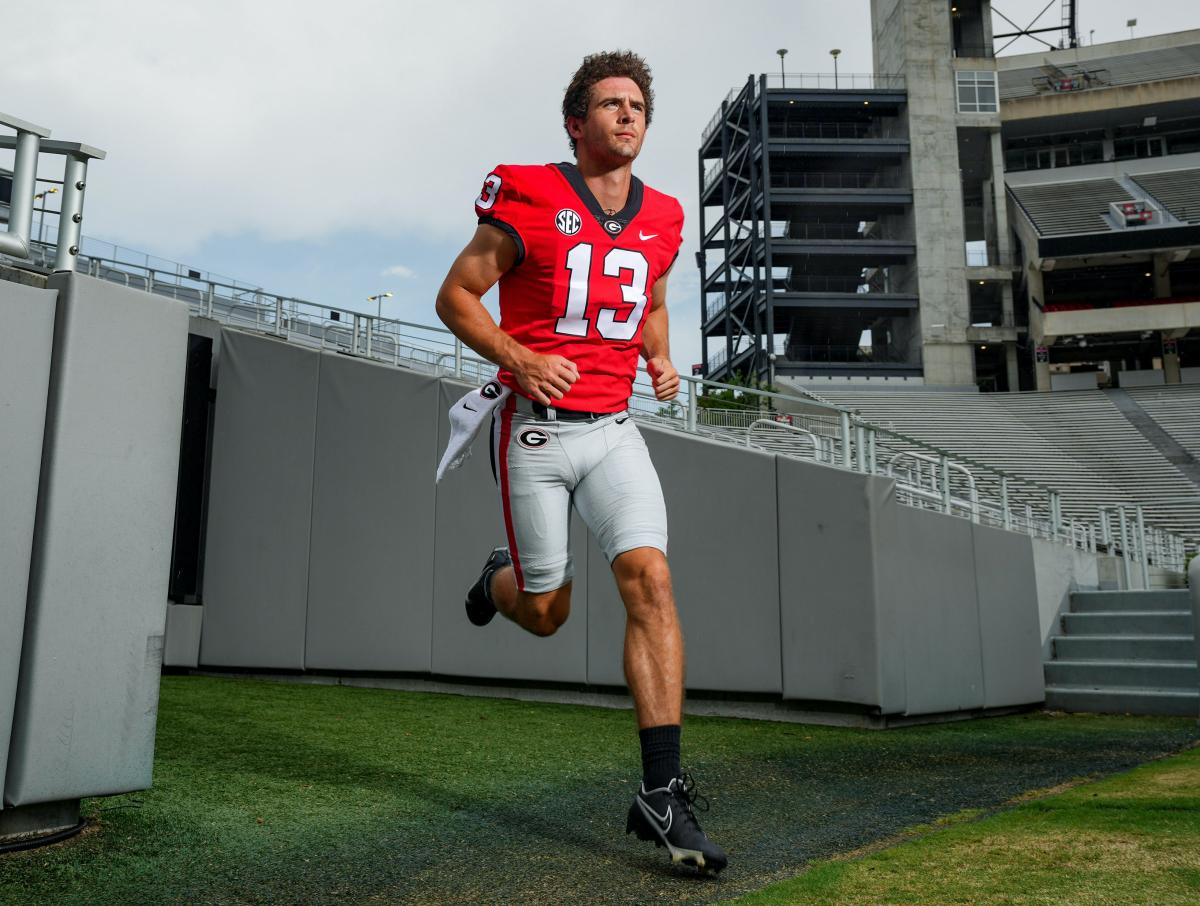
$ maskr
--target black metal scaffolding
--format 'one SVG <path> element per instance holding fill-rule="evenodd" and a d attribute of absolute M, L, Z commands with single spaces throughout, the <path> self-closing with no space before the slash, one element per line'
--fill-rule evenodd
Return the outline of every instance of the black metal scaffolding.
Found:
<path fill-rule="evenodd" d="M 777 374 L 920 375 L 920 361 L 910 361 L 896 338 L 916 316 L 917 296 L 904 289 L 915 252 L 911 229 L 912 192 L 907 168 L 908 142 L 902 112 L 906 96 L 899 76 L 800 76 L 753 76 L 727 97 L 703 133 L 699 152 L 700 248 L 698 259 L 702 283 L 702 339 L 705 376 L 720 381 L 737 375 L 752 381 L 773 381 Z"/>

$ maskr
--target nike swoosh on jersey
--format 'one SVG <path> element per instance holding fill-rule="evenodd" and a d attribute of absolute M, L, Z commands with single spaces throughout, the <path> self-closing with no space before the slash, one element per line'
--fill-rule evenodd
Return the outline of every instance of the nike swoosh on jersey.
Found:
<path fill-rule="evenodd" d="M 644 241 L 656 238 L 659 234 L 651 234 L 647 235 L 643 233 L 639 229 L 639 239 Z"/>

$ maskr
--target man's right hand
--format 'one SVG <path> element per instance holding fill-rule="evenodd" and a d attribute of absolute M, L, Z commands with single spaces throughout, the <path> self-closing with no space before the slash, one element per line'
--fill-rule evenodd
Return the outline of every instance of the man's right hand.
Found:
<path fill-rule="evenodd" d="M 579 377 L 578 370 L 573 362 L 561 356 L 555 355 L 543 355 L 530 351 L 518 366 L 511 369 L 521 389 L 534 400 L 546 406 L 552 405 L 553 401 L 562 399 L 571 386 Z"/>

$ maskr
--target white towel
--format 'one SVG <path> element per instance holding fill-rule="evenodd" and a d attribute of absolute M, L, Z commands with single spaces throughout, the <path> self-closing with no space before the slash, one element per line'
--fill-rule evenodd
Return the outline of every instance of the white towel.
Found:
<path fill-rule="evenodd" d="M 451 431 L 448 443 L 437 470 L 436 481 L 440 482 L 447 472 L 458 468 L 471 453 L 471 446 L 486 421 L 490 420 L 493 412 L 511 394 L 511 389 L 495 381 L 491 381 L 481 387 L 469 392 L 457 401 L 449 410 Z"/>

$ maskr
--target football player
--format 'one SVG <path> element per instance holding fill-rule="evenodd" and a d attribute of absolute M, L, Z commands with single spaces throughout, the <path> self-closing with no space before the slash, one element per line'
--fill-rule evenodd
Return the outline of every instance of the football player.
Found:
<path fill-rule="evenodd" d="M 498 401 L 492 425 L 493 456 L 508 544 L 493 551 L 465 601 L 468 618 L 483 627 L 499 612 L 537 636 L 551 636 L 569 616 L 573 570 L 568 534 L 571 505 L 576 508 L 608 559 L 627 612 L 623 669 L 636 707 L 644 778 L 629 810 L 626 830 L 668 849 L 673 859 L 713 874 L 726 866 L 726 854 L 705 836 L 694 816 L 695 784 L 680 768 L 684 652 L 667 559 L 667 520 L 660 484 L 641 435 L 626 409 L 640 356 L 644 359 L 658 400 L 674 399 L 680 382 L 669 355 L 666 279 L 681 246 L 682 210 L 677 200 L 645 185 L 631 172 L 653 114 L 652 76 L 643 58 L 626 51 L 587 56 L 565 92 L 562 113 L 574 161 L 536 166 L 499 165 L 487 175 L 475 204 L 478 223 L 475 235 L 451 267 L 437 298 L 437 314 L 462 341 L 499 367 L 498 386 L 485 387 L 483 397 Z M 498 281 L 501 319 L 497 327 L 480 299 Z"/>

